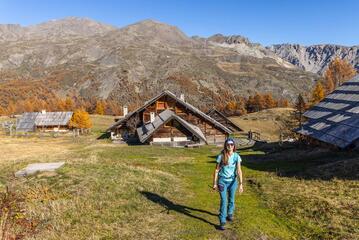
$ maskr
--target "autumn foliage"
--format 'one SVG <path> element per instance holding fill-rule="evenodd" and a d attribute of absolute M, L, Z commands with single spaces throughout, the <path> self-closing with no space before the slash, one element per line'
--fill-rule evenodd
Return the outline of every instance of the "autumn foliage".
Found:
<path fill-rule="evenodd" d="M 73 115 L 70 121 L 70 127 L 81 129 L 88 129 L 92 127 L 92 124 L 89 113 L 87 112 L 83 109 L 79 109 L 75 110 Z"/>
<path fill-rule="evenodd" d="M 38 112 L 42 110 L 51 111 L 73 111 L 76 109 L 82 108 L 83 109 L 90 113 L 94 113 L 104 115 L 122 115 L 122 105 L 116 101 L 110 100 L 103 100 L 99 101 L 95 99 L 85 99 L 78 97 L 69 97 L 69 96 L 65 98 L 53 97 L 43 98 L 33 97 L 29 97 L 22 100 L 14 101 L 10 100 L 6 105 L 2 106 L 0 104 L 0 115 L 6 115 L 21 114 L 24 112 Z"/>
<path fill-rule="evenodd" d="M 339 86 L 356 75 L 356 71 L 347 61 L 336 58 L 329 64 L 328 68 L 324 74 L 324 78 L 315 85 L 310 97 L 310 105 L 312 106 L 323 100 L 326 95 L 332 92 Z"/>
<path fill-rule="evenodd" d="M 311 105 L 317 104 L 319 102 L 325 97 L 325 91 L 323 86 L 321 82 L 319 81 L 315 86 L 313 92 L 312 91 L 311 101 Z"/>
<path fill-rule="evenodd" d="M 275 99 L 270 93 L 256 93 L 255 95 L 251 95 L 247 98 L 239 98 L 236 100 L 229 100 L 225 106 L 226 107 L 216 106 L 218 110 L 222 111 L 228 115 L 241 115 L 247 113 L 260 111 L 266 109 L 278 107 L 289 107 L 289 101 L 284 98 Z"/>
<path fill-rule="evenodd" d="M 95 113 L 100 115 L 104 115 L 105 113 L 105 105 L 104 101 L 97 101 L 96 106 Z"/>
<path fill-rule="evenodd" d="M 335 58 L 329 65 L 327 70 L 325 71 L 324 76 L 324 85 L 326 93 L 327 94 L 331 93 L 334 89 L 346 81 L 350 79 L 355 76 L 356 72 L 354 68 L 347 61 L 337 58 Z"/>

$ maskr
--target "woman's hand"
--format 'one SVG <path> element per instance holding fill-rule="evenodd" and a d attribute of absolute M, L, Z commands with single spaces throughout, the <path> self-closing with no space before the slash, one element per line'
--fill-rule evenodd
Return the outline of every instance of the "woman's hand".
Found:
<path fill-rule="evenodd" d="M 239 193 L 242 193 L 243 191 L 243 187 L 242 182 L 239 186 L 238 191 L 239 189 Z"/>
<path fill-rule="evenodd" d="M 217 188 L 217 184 L 214 184 L 212 188 L 213 190 L 217 190 L 218 186 Z"/>

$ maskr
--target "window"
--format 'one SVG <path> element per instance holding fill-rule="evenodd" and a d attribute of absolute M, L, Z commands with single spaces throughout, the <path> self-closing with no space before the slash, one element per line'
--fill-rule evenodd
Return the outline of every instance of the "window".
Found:
<path fill-rule="evenodd" d="M 143 115 L 143 122 L 145 122 L 145 123 L 150 121 L 150 113 L 146 112 L 144 112 Z"/>
<path fill-rule="evenodd" d="M 157 110 L 162 110 L 166 109 L 166 103 L 161 101 L 157 101 Z"/>

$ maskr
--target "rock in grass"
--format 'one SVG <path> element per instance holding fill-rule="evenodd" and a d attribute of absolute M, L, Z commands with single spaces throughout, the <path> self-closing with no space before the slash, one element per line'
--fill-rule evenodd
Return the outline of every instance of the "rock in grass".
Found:
<path fill-rule="evenodd" d="M 34 174 L 38 172 L 50 171 L 54 171 L 59 168 L 65 164 L 65 162 L 56 162 L 52 163 L 39 163 L 29 164 L 27 167 L 20 170 L 15 173 L 15 177 L 23 177 L 28 176 Z"/>

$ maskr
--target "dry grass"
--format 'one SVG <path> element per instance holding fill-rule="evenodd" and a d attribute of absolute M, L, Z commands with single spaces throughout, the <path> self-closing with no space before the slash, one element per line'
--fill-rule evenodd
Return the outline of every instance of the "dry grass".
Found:
<path fill-rule="evenodd" d="M 6 137 L 8 138 L 0 138 L 0 145 L 2 146 L 0 149 L 0 162 L 6 163 L 7 162 L 15 162 L 17 163 L 27 159 L 31 158 L 35 161 L 47 160 L 51 155 L 51 159 L 52 158 L 58 155 L 62 155 L 67 153 L 71 147 L 72 143 L 69 139 L 60 138 L 42 139 L 36 137 L 30 138 L 22 138 L 18 137 L 14 138 Z"/>
<path fill-rule="evenodd" d="M 214 156 L 221 150 L 212 146 L 195 149 L 189 149 L 143 146 L 126 146 L 95 140 L 95 135 L 81 137 L 75 140 L 70 137 L 54 138 L 21 138 L 0 137 L 0 183 L 3 190 L 6 184 L 13 193 L 22 198 L 23 219 L 29 222 L 36 222 L 35 236 L 27 235 L 25 239 L 346 239 L 354 239 L 359 237 L 357 216 L 359 209 L 358 197 L 359 188 L 357 179 L 348 179 L 332 170 L 344 164 L 334 165 L 339 160 L 356 159 L 356 154 L 332 153 L 325 150 L 290 148 L 286 149 L 269 147 L 262 152 L 252 151 L 242 151 L 245 179 L 245 193 L 238 197 L 237 220 L 229 226 L 229 230 L 223 233 L 216 230 L 212 224 L 217 224 L 218 196 L 207 187 L 211 182 Z M 56 174 L 39 174 L 25 178 L 15 179 L 12 174 L 29 163 L 66 161 L 65 166 L 58 170 Z M 102 132 L 105 126 L 106 117 L 99 116 L 95 121 L 97 129 Z M 317 170 L 324 176 L 330 176 L 329 171 L 340 177 L 323 180 L 313 173 Z"/>
<path fill-rule="evenodd" d="M 297 222 L 305 238 L 314 239 L 357 239 L 359 235 L 359 223 L 358 219 L 359 213 L 359 186 L 357 170 L 359 167 L 358 154 L 354 152 L 332 152 L 326 149 L 317 149 L 303 148 L 298 146 L 284 150 L 277 149 L 266 155 L 249 156 L 245 165 L 249 168 L 253 170 L 254 177 L 251 181 L 251 184 L 262 198 L 266 200 L 267 206 L 274 209 L 278 215 L 289 217 Z M 346 166 L 342 165 L 343 160 Z M 348 171 L 348 169 L 353 169 L 353 171 Z M 262 172 L 259 175 L 257 171 Z"/>
<path fill-rule="evenodd" d="M 90 116 L 93 123 L 93 127 L 92 131 L 96 133 L 101 132 L 102 132 L 105 130 L 115 122 L 114 120 L 115 118 L 114 116 L 104 115 L 99 115 L 93 114 Z"/>
<path fill-rule="evenodd" d="M 274 142 L 279 140 L 280 131 L 288 132 L 288 122 L 291 117 L 291 113 L 293 112 L 293 108 L 275 108 L 273 109 L 269 109 L 254 113 L 247 114 L 239 117 L 231 117 L 231 119 L 237 124 L 246 132 L 250 130 L 260 133 L 263 140 Z"/>
<path fill-rule="evenodd" d="M 101 238 L 110 239 L 154 239 L 158 237 L 163 239 L 170 238 L 167 231 L 173 231 L 181 225 L 174 222 L 174 216 L 161 213 L 162 207 L 145 202 L 139 191 L 144 190 L 171 196 L 177 195 L 181 188 L 180 180 L 174 174 L 155 167 L 147 166 L 135 158 L 130 161 L 122 158 L 121 147 L 103 142 L 93 141 L 91 137 L 84 137 L 78 142 L 73 142 L 71 138 L 46 139 L 0 138 L 0 145 L 7 147 L 0 149 L 1 158 L 0 165 L 2 172 L 2 186 L 7 186 L 25 199 L 26 218 L 35 219 L 41 223 L 37 229 L 36 239 L 97 239 Z M 56 175 L 38 174 L 32 177 L 21 179 L 13 179 L 12 173 L 29 163 L 58 161 L 66 160 L 66 165 Z M 172 184 L 178 186 L 169 194 L 164 193 Z M 137 151 L 127 147 L 124 154 L 129 151 L 134 156 Z M 161 224 L 164 228 L 153 228 L 153 224 Z M 115 151 L 108 156 L 107 151 Z M 160 157 L 156 157 L 157 161 L 162 161 Z M 140 225 L 142 231 L 137 231 Z M 32 239 L 29 234 L 28 239 Z"/>

